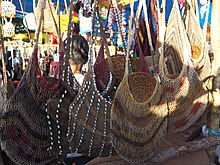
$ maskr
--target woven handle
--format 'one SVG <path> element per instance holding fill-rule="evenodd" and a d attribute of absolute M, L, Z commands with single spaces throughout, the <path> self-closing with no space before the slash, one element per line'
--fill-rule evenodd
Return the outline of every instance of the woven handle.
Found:
<path fill-rule="evenodd" d="M 61 72 L 62 64 L 61 66 L 64 54 L 64 51 L 62 39 L 60 31 L 60 14 L 58 14 L 59 16 L 58 23 L 59 21 L 59 28 L 58 26 L 53 13 L 52 11 L 51 2 L 50 4 L 51 0 L 48 0 L 48 2 L 49 6 L 53 21 L 54 21 L 55 28 L 59 39 L 59 50 L 58 54 L 59 52 L 59 56 L 58 71 L 58 83 L 60 83 Z M 58 1 L 59 3 L 59 0 Z"/>
<path fill-rule="evenodd" d="M 142 0 L 144 5 L 143 6 L 144 14 L 144 18 L 147 30 L 148 39 L 150 48 L 151 57 L 152 57 L 153 69 L 154 75 L 156 72 L 154 57 L 155 53 L 154 48 L 152 42 L 151 34 L 148 20 L 148 13 L 146 4 L 146 0 Z"/>
<path fill-rule="evenodd" d="M 42 0 L 37 3 L 43 3 L 42 7 L 40 11 L 40 18 L 39 22 L 35 35 L 35 44 L 33 50 L 31 62 L 28 70 L 26 74 L 26 75 L 30 75 L 30 80 L 31 82 L 33 78 L 37 78 L 36 77 L 41 75 L 41 73 L 38 62 L 38 45 L 39 37 L 41 26 L 43 19 L 43 14 L 46 4 L 45 5 L 46 1 L 47 0 Z"/>
<path fill-rule="evenodd" d="M 113 63 L 111 58 L 110 57 L 110 51 L 109 50 L 107 41 L 104 30 L 102 29 L 104 29 L 100 15 L 97 9 L 98 18 L 100 26 L 100 29 L 101 35 L 103 39 L 106 51 L 106 54 L 108 58 L 106 59 L 108 59 L 109 67 L 110 71 L 113 72 Z"/>
<path fill-rule="evenodd" d="M 130 65 L 129 67 L 130 61 L 130 49 L 131 47 L 134 34 L 134 29 L 132 29 L 136 26 L 133 26 L 132 20 L 134 19 L 135 21 L 135 23 L 137 23 L 139 19 L 141 12 L 142 7 L 143 5 L 142 1 L 140 1 L 138 6 L 138 10 L 136 11 L 136 15 L 135 20 L 134 17 L 134 2 L 133 2 L 130 4 L 131 8 L 131 14 L 129 19 L 129 23 L 128 38 L 128 46 L 126 59 L 125 72 L 124 76 L 126 76 L 132 72 L 131 69 Z"/>
<path fill-rule="evenodd" d="M 150 73 L 150 71 L 146 63 L 143 53 L 141 46 L 141 44 L 138 36 L 139 32 L 138 30 L 136 34 L 137 37 L 138 47 L 140 51 L 140 57 L 139 55 L 140 61 L 140 69 L 142 72 L 146 72 Z M 139 24 L 139 20 L 141 13 L 143 5 L 143 3 L 144 2 L 140 1 L 136 15 L 135 20 L 134 19 L 135 23 L 134 24 L 136 29 L 137 29 L 139 25 L 137 24 Z"/>
<path fill-rule="evenodd" d="M 91 72 L 92 71 L 93 63 L 94 46 L 94 33 L 95 25 L 96 11 L 98 7 L 98 1 L 96 0 L 94 2 L 94 8 L 93 12 L 92 16 L 93 14 L 92 21 L 92 35 L 90 39 L 89 52 L 88 68 L 88 72 Z"/>
<path fill-rule="evenodd" d="M 97 65 L 99 63 L 104 61 L 105 60 L 104 57 L 104 53 L 101 53 L 102 51 L 101 52 L 99 51 L 98 55 L 96 59 L 95 65 Z M 111 2 L 110 5 L 108 7 L 107 20 L 106 18 L 105 30 L 106 30 L 108 26 L 109 14 L 110 16 Z M 104 48 L 104 44 L 102 41 L 101 45 L 100 50 L 103 48 L 104 50 L 103 46 Z M 97 34 L 98 32 L 98 28 L 96 32 Z"/>
<path fill-rule="evenodd" d="M 72 25 L 72 16 L 73 12 L 74 4 L 73 0 L 70 0 L 70 4 L 69 19 L 68 25 L 67 38 L 67 48 L 65 52 L 64 66 L 63 70 L 64 68 L 64 74 L 62 75 L 62 79 L 64 80 L 68 73 L 68 71 L 67 73 L 69 65 L 70 53 L 70 47 L 72 32 L 73 31 L 72 28 L 74 28 L 70 25 Z"/>
<path fill-rule="evenodd" d="M 119 33 L 121 36 L 123 46 L 125 54 L 126 56 L 127 52 L 126 45 L 124 35 L 123 37 L 122 30 L 121 26 L 123 26 L 121 24 L 122 22 L 119 15 L 118 4 L 116 0 L 112 0 L 113 7 L 115 8 L 116 14 L 116 21 L 118 25 Z"/>

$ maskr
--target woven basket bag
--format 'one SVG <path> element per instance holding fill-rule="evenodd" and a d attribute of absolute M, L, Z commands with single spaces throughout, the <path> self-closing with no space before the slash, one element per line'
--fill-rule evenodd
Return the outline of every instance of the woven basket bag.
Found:
<path fill-rule="evenodd" d="M 123 78 L 125 67 L 125 56 L 121 56 L 115 55 L 108 58 L 111 58 L 114 68 L 113 77 L 117 78 L 116 79 L 114 82 L 114 90 L 112 90 L 105 94 L 104 96 L 110 96 L 110 97 L 113 101 L 116 90 L 118 87 L 120 83 Z M 109 68 L 107 60 L 109 59 L 103 59 L 103 61 L 101 61 L 98 63 L 97 63 L 94 65 L 95 77 L 97 84 L 97 89 L 101 92 L 103 92 L 107 86 L 109 81 Z M 133 72 L 137 72 L 140 71 L 140 60 L 136 58 L 132 57 L 131 57 L 130 61 L 132 66 L 132 70 Z M 101 48 L 100 49 L 101 51 Z"/>
<path fill-rule="evenodd" d="M 165 38 L 165 49 L 160 57 L 159 68 L 161 80 L 168 103 L 169 112 L 168 119 L 168 132 L 171 133 L 183 131 L 190 127 L 203 113 L 207 105 L 208 100 L 208 96 L 207 91 L 204 90 L 204 87 L 197 74 L 190 59 L 191 51 L 189 42 L 186 33 L 185 29 L 184 29 L 177 2 L 175 1 L 171 12 L 167 26 Z"/>
<path fill-rule="evenodd" d="M 48 100 L 45 109 L 47 113 L 47 117 L 50 133 L 50 145 L 48 149 L 54 153 L 56 153 L 56 157 L 58 158 L 51 163 L 54 164 L 62 163 L 66 157 L 66 155 L 70 152 L 69 149 L 69 144 L 67 138 L 68 123 L 69 115 L 69 106 L 75 98 L 80 88 L 80 86 L 78 82 L 74 76 L 71 72 L 71 69 L 69 63 L 70 59 L 70 55 L 72 57 L 74 53 L 75 44 L 80 44 L 82 43 L 78 40 L 81 38 L 79 35 L 73 35 L 71 29 L 71 19 L 70 19 L 69 20 L 68 29 L 68 33 L 67 38 L 64 42 L 64 46 L 63 47 L 65 51 L 65 54 L 63 60 L 61 80 L 60 88 L 53 97 Z M 75 4 L 71 3 L 70 8 L 70 13 L 73 11 L 74 5 Z M 72 15 L 70 14 L 68 18 L 71 18 Z"/>
<path fill-rule="evenodd" d="M 50 5 L 53 6 L 51 0 L 48 1 L 48 0 L 45 1 L 45 5 L 44 2 L 44 0 L 39 0 L 37 5 L 36 12 L 36 19 L 39 20 L 41 15 L 41 9 L 44 8 L 43 13 L 43 20 L 42 31 L 45 32 L 55 32 L 56 30 L 54 24 L 53 16 L 52 15 L 50 10 Z M 51 8 L 52 10 L 52 12 L 55 16 L 55 12 L 56 12 L 54 7 Z"/>
<path fill-rule="evenodd" d="M 76 96 L 80 88 L 80 86 L 74 75 L 70 73 L 70 69 L 69 62 L 67 59 L 65 63 L 66 65 L 63 69 L 65 73 L 62 78 L 61 86 L 54 96 L 47 101 L 46 108 L 48 122 L 50 133 L 50 145 L 49 149 L 55 153 L 59 159 L 55 160 L 58 162 L 63 162 L 66 156 L 66 154 L 70 152 L 69 149 L 69 145 L 67 139 L 67 135 L 66 137 L 68 126 L 69 112 L 68 110 L 71 103 L 72 103 Z M 69 55 L 64 58 L 69 59 Z"/>
<path fill-rule="evenodd" d="M 44 77 L 41 72 L 38 63 L 38 46 L 39 45 L 35 44 L 33 48 L 33 52 L 31 61 L 24 74 L 19 84 L 14 93 L 7 102 L 4 113 L 1 119 L 5 122 L 1 126 L 1 132 L 2 148 L 6 153 L 12 161 L 18 164 L 45 164 L 50 162 L 55 159 L 56 159 L 56 155 L 52 152 L 47 150 L 50 144 L 49 133 L 49 127 L 47 121 L 47 115 L 44 109 L 46 101 L 53 96 L 60 86 L 60 80 L 58 79 Z M 39 34 L 42 22 L 43 13 L 41 10 L 41 15 L 36 35 L 36 42 L 38 44 Z"/>
<path fill-rule="evenodd" d="M 210 76 L 211 70 L 211 63 L 209 58 L 208 51 L 205 38 L 203 35 L 203 33 L 198 21 L 198 19 L 194 11 L 192 6 L 190 4 L 190 8 L 187 12 L 187 14 L 186 16 L 188 21 L 186 23 L 187 27 L 186 25 L 187 34 L 191 45 L 191 59 L 193 63 L 193 65 L 201 80 L 205 80 L 206 78 Z"/>
<path fill-rule="evenodd" d="M 109 100 L 110 101 L 112 101 L 113 100 L 115 91 L 117 87 L 118 81 L 117 77 L 116 76 L 117 68 L 115 68 L 113 59 L 110 55 L 110 54 L 107 41 L 106 38 L 105 30 L 103 26 L 101 18 L 99 13 L 98 12 L 99 17 L 98 19 L 100 26 L 100 32 L 103 39 L 98 55 L 98 56 L 94 65 L 95 78 L 96 82 L 97 88 L 101 94 L 103 96 Z M 110 6 L 109 9 L 107 19 L 108 19 L 110 11 Z M 105 60 L 105 56 L 106 54 L 107 58 Z M 105 21 L 108 22 L 108 21 L 109 20 Z M 114 65 L 114 69 L 113 67 Z"/>
<path fill-rule="evenodd" d="M 110 142 L 110 114 L 111 102 L 104 98 L 97 89 L 95 78 L 94 68 L 92 63 L 93 59 L 94 47 L 93 49 L 94 42 L 92 38 L 90 42 L 89 60 L 88 65 L 89 65 L 88 70 L 86 74 L 81 88 L 73 102 L 71 104 L 69 110 L 70 116 L 69 120 L 68 135 L 68 139 L 71 151 L 74 152 L 80 153 L 87 156 L 93 157 L 110 156 L 113 152 L 112 144 Z M 96 10 L 96 6 L 93 15 L 93 23 Z M 108 49 L 108 47 L 105 48 Z"/>
<path fill-rule="evenodd" d="M 131 73 L 129 70 L 129 53 L 127 53 L 125 69 L 124 76 L 116 92 L 115 96 L 111 110 L 111 118 L 110 123 L 111 131 L 111 135 L 113 146 L 117 153 L 119 155 L 130 163 L 140 163 L 147 160 L 153 156 L 154 152 L 161 141 L 163 137 L 166 132 L 167 126 L 167 113 L 168 113 L 166 100 L 165 99 L 163 89 L 157 78 L 150 74 L 145 72 L 141 72 Z M 132 37 L 130 33 L 129 38 L 128 43 L 131 43 Z M 132 22 L 130 19 L 129 25 L 130 27 Z M 129 33 L 133 29 L 129 27 Z M 127 52 L 130 52 L 128 48 Z"/>
<path fill-rule="evenodd" d="M 47 123 L 46 114 L 43 108 L 46 102 L 55 92 L 59 87 L 53 84 L 57 83 L 54 79 L 46 80 L 42 77 L 38 77 L 35 64 L 31 63 L 30 67 L 28 69 L 24 75 L 19 85 L 16 89 L 14 93 L 8 101 L 6 105 L 3 117 L 1 118 L 4 122 L 1 126 L 2 136 L 1 134 L 2 145 L 2 149 L 6 152 L 10 159 L 16 163 L 21 164 L 41 164 L 50 162 L 54 158 L 51 152 L 48 152 L 47 149 L 49 145 L 49 131 Z M 42 85 L 41 82 L 46 82 L 48 86 L 54 86 L 54 90 L 49 90 Z M 34 47 L 33 57 L 37 54 L 37 46 Z"/>

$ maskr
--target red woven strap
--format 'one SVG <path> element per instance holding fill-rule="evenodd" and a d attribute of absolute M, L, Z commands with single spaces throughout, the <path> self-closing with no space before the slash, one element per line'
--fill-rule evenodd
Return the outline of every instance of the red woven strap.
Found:
<path fill-rule="evenodd" d="M 151 73 L 149 69 L 145 60 L 144 55 L 142 51 L 140 40 L 138 33 L 137 36 L 137 45 L 139 52 L 140 66 L 140 71 L 144 72 Z M 139 33 L 139 30 L 138 31 Z"/>
<path fill-rule="evenodd" d="M 104 61 L 104 43 L 102 40 L 101 46 L 99 50 L 98 55 L 96 59 L 95 65 L 99 64 L 99 63 Z"/>
<path fill-rule="evenodd" d="M 48 85 L 47 80 L 47 78 L 43 76 L 39 67 L 38 60 L 38 55 L 37 57 L 38 51 L 38 47 L 39 46 L 35 45 L 34 50 L 32 56 L 32 60 L 30 66 L 31 64 L 29 71 L 29 77 L 28 81 L 31 82 L 35 79 L 38 78 L 38 80 L 41 86 L 42 87 L 47 90 L 50 91 L 52 91 L 58 88 L 60 84 L 60 79 L 59 79 L 52 85 Z M 58 77 L 60 77 L 60 72 L 59 75 Z"/>

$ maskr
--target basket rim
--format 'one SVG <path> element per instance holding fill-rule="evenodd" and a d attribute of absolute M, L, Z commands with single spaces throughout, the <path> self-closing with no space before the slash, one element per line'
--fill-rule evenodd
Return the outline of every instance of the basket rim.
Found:
<path fill-rule="evenodd" d="M 133 73 L 129 75 L 126 76 L 125 74 L 122 80 L 123 81 L 126 83 L 129 93 L 131 99 L 132 97 L 132 101 L 133 100 L 135 104 L 140 104 L 138 105 L 142 106 L 151 102 L 152 98 L 157 94 L 157 90 L 159 87 L 159 83 L 158 79 L 154 76 L 148 73 L 144 72 L 137 72 Z M 156 80 L 155 86 L 152 94 L 151 95 L 146 101 L 142 102 L 137 101 L 134 97 L 130 89 L 129 80 L 128 82 L 128 77 L 133 75 L 137 75 L 139 74 L 144 74 L 145 76 L 149 75 L 153 77 L 152 78 Z M 119 89 L 120 89 L 121 83 L 120 84 L 118 88 Z"/>

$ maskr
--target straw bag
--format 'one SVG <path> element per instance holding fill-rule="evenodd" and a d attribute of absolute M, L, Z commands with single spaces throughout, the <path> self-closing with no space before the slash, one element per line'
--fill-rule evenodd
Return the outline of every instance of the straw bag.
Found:
<path fill-rule="evenodd" d="M 69 18 L 68 28 L 68 38 L 64 41 L 65 55 L 64 57 L 62 71 L 63 71 L 61 79 L 62 80 L 60 89 L 59 89 L 53 97 L 48 100 L 46 105 L 47 119 L 50 132 L 50 145 L 47 149 L 52 152 L 56 155 L 57 159 L 52 162 L 54 164 L 62 163 L 66 157 L 67 153 L 69 153 L 69 146 L 66 135 L 67 133 L 69 115 L 68 111 L 70 103 L 74 100 L 79 90 L 80 86 L 73 74 L 71 72 L 70 74 L 71 70 L 69 63 L 70 58 L 70 54 L 73 56 L 75 44 L 81 44 L 78 39 L 79 39 L 78 35 L 74 35 L 73 38 L 71 36 L 73 35 L 71 29 L 71 24 L 72 20 L 70 19 Z M 70 13 L 73 11 L 73 3 L 71 3 L 70 9 Z M 71 13 L 68 17 L 71 18 Z"/>
<path fill-rule="evenodd" d="M 116 55 L 109 57 L 106 59 L 104 59 L 104 48 L 103 50 L 104 45 L 102 45 L 99 51 L 99 52 L 96 63 L 95 63 L 94 67 L 96 83 L 97 83 L 97 88 L 100 92 L 104 92 L 106 88 L 108 85 L 110 76 L 109 71 L 108 58 L 110 58 L 113 64 L 114 68 L 113 77 L 115 78 L 114 85 L 114 91 L 113 89 L 110 91 L 105 93 L 104 96 L 110 96 L 111 100 L 113 101 L 116 90 L 118 87 L 120 83 L 123 78 L 125 67 L 125 56 L 120 56 Z M 140 60 L 136 58 L 132 57 L 131 57 L 130 61 L 132 66 L 132 70 L 133 72 L 137 72 L 140 71 Z"/>
<path fill-rule="evenodd" d="M 65 159 L 67 153 L 70 153 L 69 148 L 68 140 L 66 134 L 67 136 L 68 125 L 69 115 L 70 115 L 68 110 L 71 103 L 72 103 L 76 96 L 80 88 L 80 86 L 73 74 L 70 73 L 70 69 L 69 62 L 70 57 L 69 48 L 67 48 L 65 60 L 65 64 L 63 70 L 63 74 L 62 78 L 61 87 L 59 91 L 50 99 L 48 100 L 46 108 L 48 122 L 50 133 L 50 145 L 49 150 L 51 150 L 56 154 L 59 159 L 55 160 L 61 162 Z M 74 39 L 71 38 L 71 43 L 66 43 L 64 44 L 68 47 L 72 46 L 72 48 L 74 43 L 75 45 Z"/>
<path fill-rule="evenodd" d="M 100 93 L 97 89 L 95 78 L 94 68 L 92 63 L 94 50 L 93 45 L 93 40 L 90 41 L 90 46 L 88 67 L 88 71 L 85 76 L 84 81 L 80 90 L 74 101 L 70 104 L 69 112 L 71 115 L 69 119 L 68 135 L 69 143 L 72 152 L 76 152 L 92 157 L 108 156 L 112 154 L 112 146 L 110 142 L 110 112 L 111 102 L 106 100 Z M 96 10 L 96 5 L 93 15 L 93 23 L 94 21 L 94 17 Z M 106 46 L 106 41 L 104 41 L 104 42 Z M 108 47 L 105 48 L 108 50 Z"/>
<path fill-rule="evenodd" d="M 54 21 L 52 17 L 52 16 L 49 5 L 53 6 L 51 1 L 52 0 L 46 0 L 44 4 L 44 0 L 39 0 L 37 5 L 36 12 L 36 19 L 38 20 L 40 19 L 41 11 L 42 7 L 43 9 L 43 19 L 42 32 L 55 32 L 56 30 L 54 25 Z M 51 9 L 52 9 L 52 13 L 56 14 L 55 13 L 55 8 L 53 7 Z"/>
<path fill-rule="evenodd" d="M 70 152 L 69 150 L 69 146 L 66 135 L 67 133 L 69 114 L 68 112 L 69 106 L 75 98 L 80 87 L 77 81 L 73 75 L 68 75 L 69 79 L 62 82 L 61 83 L 61 87 L 54 96 L 47 101 L 46 108 L 48 124 L 50 132 L 50 145 L 48 149 L 55 154 L 57 158 L 53 163 L 63 162 L 66 157 L 66 154 Z"/>
<path fill-rule="evenodd" d="M 207 105 L 207 93 L 204 89 L 203 84 L 200 80 L 196 72 L 190 59 L 191 50 L 190 46 L 181 18 L 177 2 L 175 1 L 170 15 L 166 31 L 165 42 L 165 50 L 160 57 L 159 69 L 160 73 L 161 80 L 168 103 L 169 112 L 168 119 L 168 132 L 170 133 L 183 131 L 190 127 L 203 113 Z"/>
<path fill-rule="evenodd" d="M 111 101 L 112 99 L 113 101 L 116 90 L 120 83 L 123 77 L 125 68 L 125 56 L 117 56 L 119 55 L 110 56 L 109 54 L 105 60 L 104 53 L 104 42 L 102 42 L 95 65 L 94 64 L 95 77 L 97 85 L 97 89 L 101 92 L 104 97 L 108 97 Z M 136 72 L 140 71 L 141 67 L 140 66 L 140 60 L 132 57 L 130 58 L 130 62 L 132 65 L 132 71 L 135 72 Z M 110 76 L 112 76 L 114 80 L 113 79 L 112 86 L 115 88 L 109 89 L 108 90 Z M 114 67 L 113 68 L 112 75 L 108 74 L 110 73 L 109 65 L 110 61 Z M 101 30 L 103 26 L 102 25 L 102 24 L 100 20 L 100 25 L 101 29 L 100 30 L 103 37 L 104 35 L 104 31 Z M 109 20 L 105 21 L 108 22 L 108 21 Z M 108 14 L 109 16 L 109 11 Z M 107 18 L 108 20 L 108 15 Z"/>
<path fill-rule="evenodd" d="M 24 75 L 19 85 L 14 93 L 8 101 L 2 119 L 4 122 L 1 127 L 2 134 L 1 136 L 2 144 L 2 148 L 7 154 L 15 163 L 22 164 L 39 164 L 46 163 L 50 162 L 53 158 L 51 152 L 48 152 L 47 149 L 49 145 L 49 131 L 47 123 L 46 114 L 43 108 L 46 101 L 54 94 L 58 87 L 52 85 L 56 84 L 53 79 L 44 81 L 44 77 L 38 77 L 36 71 L 35 64 L 33 64 L 33 60 L 30 66 Z M 53 86 L 55 90 L 49 90 L 44 86 L 40 83 L 44 83 L 46 82 L 48 86 Z M 34 47 L 33 57 L 37 55 L 37 46 Z"/>
<path fill-rule="evenodd" d="M 208 49 L 207 49 L 205 37 L 203 35 L 202 30 L 199 24 L 198 20 L 191 4 L 188 5 L 190 5 L 190 9 L 187 11 L 187 15 L 186 16 L 188 21 L 186 21 L 186 27 L 187 33 L 191 46 L 191 59 L 193 63 L 193 65 L 201 80 L 205 80 L 206 78 L 210 76 L 211 70 L 211 63 L 208 54 Z"/>
<path fill-rule="evenodd" d="M 4 18 L 4 22 L 5 22 L 3 25 L 3 36 L 6 37 L 14 37 L 15 35 L 15 26 L 12 22 L 12 18 L 11 17 L 9 21 L 8 22 L 6 18 Z"/>
<path fill-rule="evenodd" d="M 119 156 L 132 163 L 140 163 L 149 159 L 153 155 L 156 148 L 160 142 L 162 138 L 166 132 L 167 124 L 167 119 L 166 117 L 168 112 L 167 107 L 166 101 L 163 93 L 163 89 L 157 78 L 146 72 L 129 73 L 128 58 L 129 60 L 129 52 L 127 55 L 126 66 L 123 78 L 116 92 L 115 96 L 111 110 L 111 119 L 110 123 L 111 131 L 111 135 L 113 146 Z M 129 34 L 129 38 L 128 42 L 131 43 L 131 38 Z M 129 24 L 131 27 L 131 19 Z"/>
<path fill-rule="evenodd" d="M 38 63 L 38 45 L 36 44 L 33 49 L 33 52 L 31 62 L 24 74 L 19 84 L 14 93 L 8 101 L 2 118 L 1 118 L 4 122 L 1 126 L 1 131 L 2 149 L 4 150 L 11 160 L 18 164 L 45 164 L 56 158 L 48 149 L 50 143 L 49 134 L 49 127 L 47 121 L 47 115 L 44 109 L 46 101 L 55 94 L 55 92 L 59 89 L 60 81 L 52 78 L 47 78 L 43 76 L 40 70 Z M 36 43 L 38 43 L 39 33 L 42 22 L 40 18 L 40 21 L 36 36 L 37 40 Z"/>
<path fill-rule="evenodd" d="M 101 35 L 103 39 L 102 44 L 100 48 L 96 62 L 94 66 L 95 77 L 97 88 L 101 94 L 103 96 L 109 100 L 110 101 L 112 101 L 114 97 L 113 94 L 116 88 L 115 83 L 116 85 L 117 79 L 117 78 L 115 75 L 115 70 L 113 67 L 113 62 L 111 57 L 110 56 L 110 52 L 108 46 L 107 40 L 105 34 L 104 29 L 101 18 L 101 17 L 98 11 L 98 20 L 100 25 L 100 29 Z M 104 56 L 104 49 L 106 52 L 107 58 L 105 61 Z M 108 14 L 109 16 L 109 11 Z"/>
<path fill-rule="evenodd" d="M 16 7 L 12 2 L 12 0 L 4 0 L 0 3 L 1 5 L 0 14 L 2 18 L 15 18 L 16 16 Z"/>

